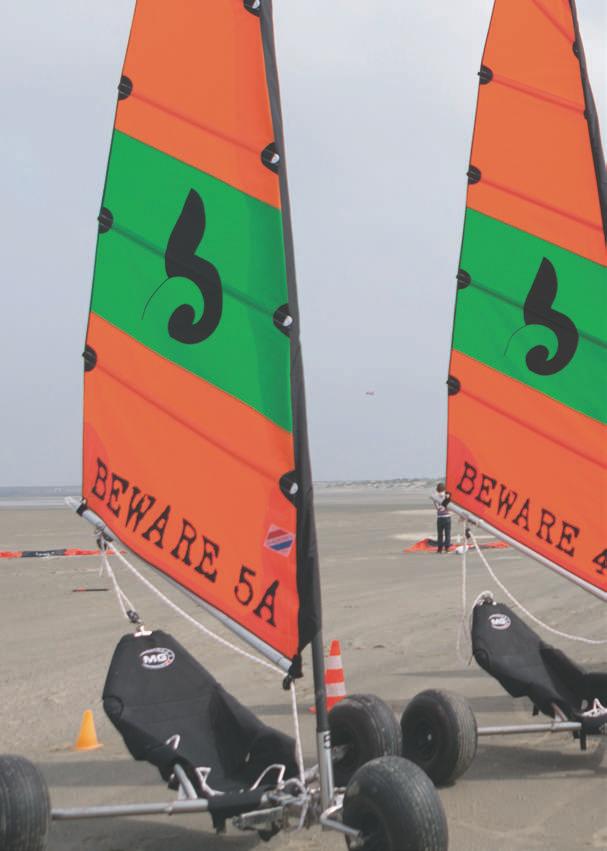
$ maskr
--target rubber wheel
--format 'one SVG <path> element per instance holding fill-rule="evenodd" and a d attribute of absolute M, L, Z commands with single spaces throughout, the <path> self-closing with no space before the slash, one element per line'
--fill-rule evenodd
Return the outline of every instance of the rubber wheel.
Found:
<path fill-rule="evenodd" d="M 361 766 L 373 759 L 384 756 L 400 756 L 402 748 L 402 737 L 398 722 L 391 708 L 383 701 L 372 695 L 353 695 L 344 699 L 334 706 L 329 714 L 329 722 L 332 746 L 346 746 L 345 754 L 333 757 L 333 765 L 335 785 L 339 787 L 346 786 L 350 779 Z"/>
<path fill-rule="evenodd" d="M 474 758 L 477 748 L 477 726 L 475 717 L 467 701 L 458 695 L 443 690 L 427 690 L 414 697 L 404 710 L 400 723 L 403 740 L 402 755 L 420 766 L 437 786 L 450 785 L 468 769 Z"/>
<path fill-rule="evenodd" d="M 46 846 L 46 841 L 50 823 L 50 803 L 46 782 L 37 767 L 22 757 L 9 755 L 0 755 L 0 850 L 5 851 L 42 851 Z"/>
<path fill-rule="evenodd" d="M 352 778 L 346 789 L 343 807 L 343 820 L 345 824 L 361 831 L 362 840 L 346 839 L 347 845 L 360 851 L 446 851 L 448 847 L 448 830 L 446 817 L 438 793 L 427 775 L 416 765 L 401 757 L 384 757 L 372 761 L 361 767 Z"/>

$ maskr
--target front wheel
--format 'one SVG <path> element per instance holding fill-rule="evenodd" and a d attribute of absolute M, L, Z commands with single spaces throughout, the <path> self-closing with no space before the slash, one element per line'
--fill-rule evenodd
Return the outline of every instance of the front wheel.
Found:
<path fill-rule="evenodd" d="M 467 701 L 458 695 L 445 691 L 432 689 L 420 693 L 412 699 L 403 712 L 401 723 L 403 742 L 402 755 L 422 768 L 436 785 L 450 785 L 468 769 L 476 753 L 478 737 L 476 719 Z"/>
<path fill-rule="evenodd" d="M 44 851 L 50 823 L 50 804 L 46 783 L 39 770 L 31 763 L 22 757 L 10 755 L 0 755 L 0 850 L 5 851 Z"/>
<path fill-rule="evenodd" d="M 359 839 L 346 838 L 348 848 L 358 851 L 448 851 L 448 831 L 446 818 L 439 796 L 429 778 L 418 766 L 401 757 L 382 757 L 363 765 L 352 777 L 346 789 L 343 807 L 343 823 L 358 830 L 361 835 Z"/>
<path fill-rule="evenodd" d="M 373 759 L 384 756 L 400 756 L 402 747 L 402 739 L 399 724 L 392 710 L 384 701 L 373 695 L 351 695 L 335 705 L 329 714 L 329 721 L 332 744 L 334 748 L 333 765 L 335 784 L 339 787 L 345 786 L 358 768 Z"/>

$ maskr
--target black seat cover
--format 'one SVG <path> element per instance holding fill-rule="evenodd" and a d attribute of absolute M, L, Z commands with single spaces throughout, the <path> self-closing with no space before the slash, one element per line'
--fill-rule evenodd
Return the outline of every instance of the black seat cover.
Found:
<path fill-rule="evenodd" d="M 569 719 L 578 720 L 583 701 L 591 702 L 595 697 L 607 706 L 607 674 L 587 673 L 558 649 L 544 643 L 535 632 L 506 605 L 482 603 L 475 606 L 473 611 L 472 642 L 474 656 L 479 665 L 498 680 L 508 693 L 515 697 L 528 696 L 538 709 L 550 717 L 554 717 L 553 704 L 557 705 Z"/>
<path fill-rule="evenodd" d="M 248 788 L 268 765 L 275 763 L 286 765 L 286 779 L 297 775 L 294 742 L 290 737 L 265 725 L 250 711 L 229 694 L 174 638 L 160 630 L 141 636 L 125 635 L 116 646 L 102 695 L 105 711 L 122 736 L 129 751 L 136 760 L 146 760 L 158 767 L 163 778 L 168 781 L 176 761 L 182 764 L 201 795 L 202 791 L 195 767 L 212 768 L 208 781 L 210 788 L 225 792 Z"/>

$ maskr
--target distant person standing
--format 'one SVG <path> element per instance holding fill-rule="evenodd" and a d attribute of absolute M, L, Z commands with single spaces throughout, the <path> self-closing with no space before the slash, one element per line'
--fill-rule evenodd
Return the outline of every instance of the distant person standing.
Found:
<path fill-rule="evenodd" d="M 431 498 L 437 513 L 437 542 L 438 544 L 437 553 L 448 552 L 451 541 L 451 514 L 448 508 L 451 497 L 450 493 L 446 492 L 445 484 L 441 482 L 437 484 L 436 491 L 432 494 Z"/>

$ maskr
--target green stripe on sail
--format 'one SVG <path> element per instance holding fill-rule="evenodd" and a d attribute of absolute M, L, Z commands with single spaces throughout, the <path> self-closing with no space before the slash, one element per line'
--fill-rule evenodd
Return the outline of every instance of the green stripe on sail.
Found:
<path fill-rule="evenodd" d="M 607 422 L 607 269 L 602 266 L 468 208 L 466 217 L 460 267 L 471 276 L 471 283 L 458 292 L 453 342 L 454 348 L 588 416 L 603 422 Z M 550 359 L 556 354 L 558 344 L 557 335 L 541 322 L 525 323 L 524 306 L 542 264 L 556 274 L 557 290 L 550 309 L 560 333 L 568 329 L 571 339 L 571 321 L 578 336 L 573 355 L 564 366 L 552 375 L 541 375 L 527 367 L 527 354 L 537 346 L 546 346 Z"/>
<path fill-rule="evenodd" d="M 110 230 L 99 235 L 91 310 L 154 351 L 248 404 L 279 426 L 292 430 L 289 339 L 272 323 L 275 310 L 287 302 L 287 291 L 281 211 L 115 130 L 103 205 L 114 219 Z M 223 304 L 220 322 L 208 338 L 194 344 L 181 342 L 168 335 L 168 321 L 182 303 L 194 307 L 196 322 L 203 313 L 204 300 L 198 287 L 185 277 L 167 277 L 164 254 L 170 237 L 192 189 L 204 202 L 205 230 L 195 254 L 215 267 L 222 284 Z"/>

